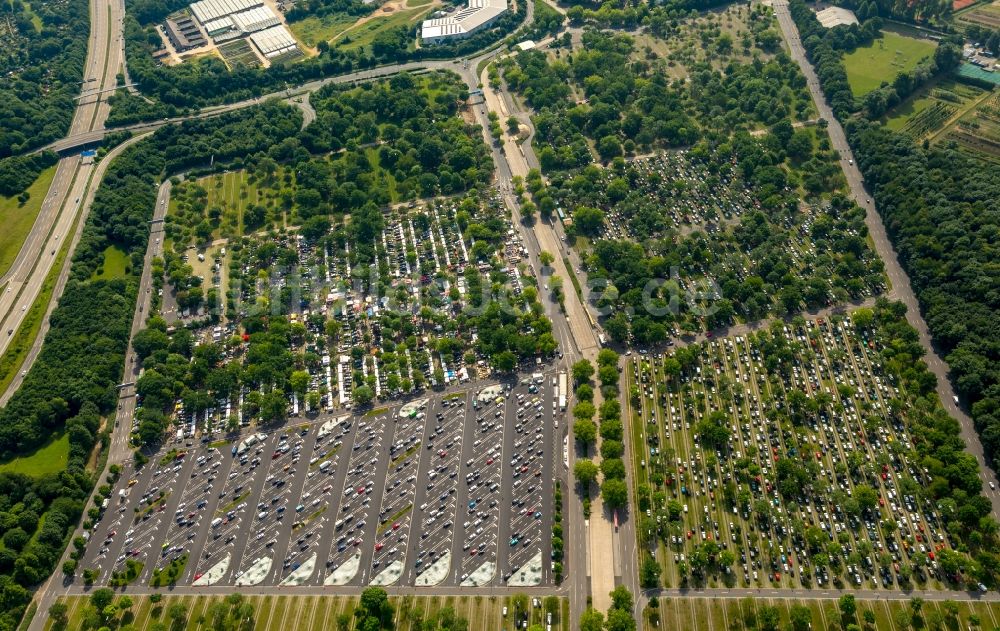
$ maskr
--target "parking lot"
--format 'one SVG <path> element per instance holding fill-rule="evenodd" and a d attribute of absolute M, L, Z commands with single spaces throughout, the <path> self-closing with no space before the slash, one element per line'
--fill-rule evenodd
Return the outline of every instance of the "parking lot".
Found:
<path fill-rule="evenodd" d="M 483 385 L 353 415 L 325 416 L 267 431 L 252 428 L 231 441 L 208 442 L 199 436 L 174 438 L 137 473 L 124 475 L 112 498 L 118 501 L 97 525 L 82 566 L 99 569 L 99 584 L 109 580 L 113 571 L 123 572 L 129 559 L 143 564 L 139 581 L 147 584 L 156 569 L 163 569 L 173 560 L 183 564 L 176 583 L 200 585 L 465 585 L 541 585 L 552 581 L 549 538 L 554 478 L 566 475 L 560 453 L 565 425 L 556 406 L 556 372 L 504 384 Z"/>
<path fill-rule="evenodd" d="M 902 396 L 890 372 L 880 365 L 878 339 L 866 331 L 858 331 L 846 317 L 778 325 L 752 335 L 710 340 L 665 355 L 633 355 L 627 359 L 629 386 L 639 393 L 631 427 L 639 483 L 649 489 L 642 492 L 640 535 L 656 554 L 671 585 L 688 580 L 754 586 L 816 587 L 841 586 L 889 589 L 914 582 L 928 588 L 941 586 L 939 561 L 951 546 L 939 509 L 921 490 L 931 479 L 913 455 L 913 440 L 899 413 Z"/>

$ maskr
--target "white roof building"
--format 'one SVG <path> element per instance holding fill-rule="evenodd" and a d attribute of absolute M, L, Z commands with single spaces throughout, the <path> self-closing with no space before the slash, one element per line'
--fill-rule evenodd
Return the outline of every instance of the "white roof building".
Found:
<path fill-rule="evenodd" d="M 469 0 L 469 6 L 447 16 L 426 20 L 422 23 L 421 32 L 421 38 L 424 43 L 433 44 L 453 39 L 458 39 L 466 37 L 477 31 L 490 25 L 508 10 L 507 0 Z"/>
<path fill-rule="evenodd" d="M 191 11 L 197 19 L 202 25 L 222 17 L 257 7 L 263 4 L 262 0 L 198 0 L 190 5 Z"/>
<path fill-rule="evenodd" d="M 270 8 L 265 5 L 234 14 L 230 16 L 236 28 L 243 33 L 250 33 L 276 26 L 280 23 L 280 19 Z"/>
<path fill-rule="evenodd" d="M 272 59 L 294 50 L 297 46 L 296 42 L 294 38 L 284 25 L 278 25 L 261 31 L 255 32 L 248 37 L 253 43 L 267 59 Z"/>
<path fill-rule="evenodd" d="M 832 28 L 836 26 L 843 25 L 858 24 L 859 22 L 855 15 L 851 10 L 836 6 L 831 6 L 816 13 L 816 17 L 825 28 Z"/>

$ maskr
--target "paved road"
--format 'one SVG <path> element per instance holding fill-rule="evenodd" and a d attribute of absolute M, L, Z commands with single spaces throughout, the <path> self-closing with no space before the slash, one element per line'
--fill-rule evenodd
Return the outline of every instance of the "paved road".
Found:
<path fill-rule="evenodd" d="M 89 212 L 90 205 L 110 162 L 128 147 L 142 139 L 145 135 L 138 135 L 117 146 L 104 157 L 95 170 L 83 204 L 84 211 L 79 220 L 72 237 L 72 242 L 69 248 L 70 253 L 65 259 L 53 293 L 53 299 L 49 303 L 43 318 L 42 324 L 22 365 L 22 371 L 16 374 L 14 378 L 0 397 L 0 406 L 6 405 L 7 401 L 20 386 L 27 370 L 34 362 L 43 345 L 44 339 L 49 327 L 51 313 L 55 308 L 68 280 L 73 260 L 73 253 L 81 235 Z"/>
<path fill-rule="evenodd" d="M 59 161 L 51 184 L 38 215 L 15 260 L 0 282 L 0 353 L 6 350 L 14 333 L 21 324 L 41 291 L 44 281 L 56 259 L 56 254 L 71 231 L 82 209 L 87 207 L 96 187 L 91 187 L 91 178 L 96 173 L 93 159 L 70 156 Z M 122 0 L 92 0 L 90 8 L 92 29 L 88 43 L 88 55 L 84 70 L 85 81 L 81 93 L 115 86 L 123 54 L 121 31 L 121 22 L 124 10 Z M 109 93 L 80 98 L 68 134 L 72 136 L 102 128 L 109 111 L 106 99 Z M 30 362 L 24 362 L 22 370 L 30 369 Z M 52 298 L 58 300 L 58 292 Z"/>
<path fill-rule="evenodd" d="M 907 274 L 902 268 L 895 250 L 887 235 L 884 225 L 867 190 L 842 127 L 834 115 L 823 93 L 814 70 L 806 57 L 797 28 L 788 11 L 787 0 L 775 0 L 774 9 L 785 38 L 790 47 L 791 55 L 801 68 L 820 116 L 828 121 L 828 131 L 833 147 L 841 154 L 843 168 L 853 197 L 866 211 L 866 223 L 877 252 L 885 265 L 885 270 L 891 284 L 889 296 L 907 305 L 907 321 L 917 330 L 921 344 L 926 350 L 925 358 L 930 370 L 937 376 L 937 393 L 945 409 L 960 422 L 961 434 L 967 449 L 977 460 L 986 495 L 992 503 L 994 517 L 1000 519 L 1000 495 L 995 487 L 1000 487 L 995 472 L 987 466 L 982 445 L 971 419 L 956 403 L 955 392 L 948 377 L 949 367 L 934 348 L 929 332 Z"/>
<path fill-rule="evenodd" d="M 163 183 L 158 194 L 156 207 L 139 287 L 139 292 L 131 329 L 129 345 L 126 355 L 124 383 L 134 382 L 139 373 L 139 367 L 133 360 L 132 338 L 143 326 L 146 319 L 141 315 L 148 312 L 151 301 L 151 261 L 153 257 L 162 254 L 162 219 L 166 212 L 166 201 L 169 197 L 171 184 L 168 180 Z M 122 465 L 124 477 L 129 477 L 133 470 L 128 440 L 135 411 L 134 385 L 120 390 L 120 404 L 115 421 L 107 466 L 117 463 Z M 70 547 L 66 548 L 53 574 L 35 593 L 40 612 L 47 612 L 53 598 L 66 591 L 61 570 L 62 563 L 69 557 Z M 47 615 L 36 615 L 28 629 L 35 631 L 43 629 Z M 73 537 L 83 533 L 79 525 Z M 87 503 L 92 504 L 96 488 Z"/>
<path fill-rule="evenodd" d="M 642 600 L 654 597 L 713 598 L 730 598 L 737 599 L 749 597 L 760 598 L 837 599 L 846 594 L 850 594 L 859 599 L 882 600 L 909 600 L 917 596 L 928 601 L 942 601 L 946 600 L 965 601 L 1000 602 L 1000 594 L 993 592 L 986 593 L 942 590 L 896 590 L 892 591 L 872 590 L 854 590 L 782 589 L 718 588 L 690 589 L 675 588 L 644 590 L 641 595 Z"/>

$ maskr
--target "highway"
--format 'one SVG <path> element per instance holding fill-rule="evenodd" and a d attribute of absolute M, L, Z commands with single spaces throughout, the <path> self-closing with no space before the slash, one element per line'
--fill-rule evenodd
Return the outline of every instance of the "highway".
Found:
<path fill-rule="evenodd" d="M 70 234 L 82 209 L 87 209 L 97 188 L 96 172 L 103 176 L 104 168 L 99 168 L 92 159 L 75 155 L 63 158 L 58 162 L 54 177 L 35 222 L 11 267 L 0 281 L 0 354 L 6 350 L 13 336 L 38 296 L 64 239 L 75 237 Z M 122 22 L 124 7 L 122 0 L 92 0 L 91 5 L 91 31 L 81 93 L 86 94 L 92 90 L 113 88 L 123 57 Z M 109 111 L 107 99 L 111 91 L 97 95 L 80 98 L 68 133 L 69 137 L 102 129 Z M 22 366 L 22 374 L 32 365 L 26 361 Z M 53 296 L 56 301 L 59 295 L 57 291 Z M 3 400 L 10 396 L 5 392 Z"/>

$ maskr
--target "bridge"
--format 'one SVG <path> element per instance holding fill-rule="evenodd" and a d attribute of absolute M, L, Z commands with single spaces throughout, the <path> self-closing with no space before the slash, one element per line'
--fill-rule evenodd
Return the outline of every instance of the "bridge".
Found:
<path fill-rule="evenodd" d="M 125 89 L 139 85 L 135 83 L 129 83 L 121 86 L 115 86 L 110 88 L 106 88 L 102 90 L 89 90 L 84 92 L 73 98 L 76 100 L 109 92 L 117 91 L 119 89 Z"/>

